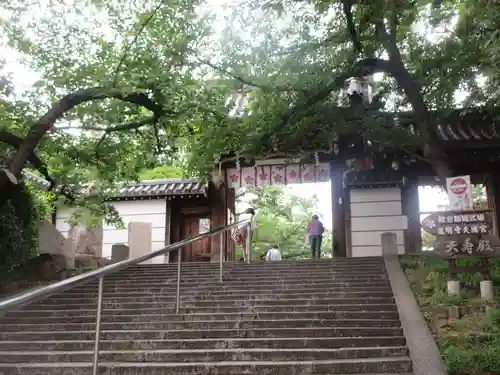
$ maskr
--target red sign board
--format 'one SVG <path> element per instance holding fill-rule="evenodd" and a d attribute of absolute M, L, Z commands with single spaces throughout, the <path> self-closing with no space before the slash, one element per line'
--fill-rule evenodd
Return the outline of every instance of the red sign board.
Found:
<path fill-rule="evenodd" d="M 462 178 L 459 177 L 453 180 L 452 180 L 450 184 L 450 188 L 453 193 L 457 195 L 460 195 L 466 192 L 468 185 L 466 181 Z"/>

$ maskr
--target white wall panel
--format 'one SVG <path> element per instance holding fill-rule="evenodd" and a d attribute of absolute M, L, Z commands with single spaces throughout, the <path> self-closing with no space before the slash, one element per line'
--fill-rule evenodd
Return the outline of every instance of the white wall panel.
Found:
<path fill-rule="evenodd" d="M 152 250 L 164 247 L 165 241 L 166 203 L 165 199 L 152 199 L 150 200 L 137 200 L 114 202 L 112 203 L 124 223 L 125 229 L 121 229 L 103 222 L 103 239 L 102 256 L 106 258 L 111 258 L 111 249 L 113 244 L 119 243 L 128 244 L 128 223 L 133 222 L 144 222 L 152 224 Z M 71 214 L 71 209 L 63 208 L 57 209 L 56 222 L 56 228 L 66 237 L 67 237 L 70 226 L 67 220 Z M 163 263 L 163 257 L 158 257 L 162 259 L 154 259 L 152 262 Z"/>
<path fill-rule="evenodd" d="M 364 231 L 360 232 L 352 232 L 352 246 L 381 245 L 381 236 L 385 231 Z M 404 245 L 404 238 L 403 231 L 398 231 L 392 230 L 390 231 L 396 233 L 397 239 L 397 245 Z"/>
<path fill-rule="evenodd" d="M 351 256 L 355 257 L 372 256 L 382 256 L 381 234 L 385 232 L 395 232 L 397 237 L 398 252 L 404 254 L 404 230 L 407 229 L 407 217 L 402 215 L 401 192 L 400 188 L 395 187 L 393 188 L 372 188 L 356 189 L 350 190 L 351 232 Z"/>
<path fill-rule="evenodd" d="M 378 256 L 382 256 L 382 250 L 381 246 L 352 246 L 352 257 L 359 257 Z M 400 254 L 405 254 L 404 245 L 398 245 L 397 247 L 398 249 L 398 253 Z"/>
<path fill-rule="evenodd" d="M 399 216 L 379 216 L 361 217 L 351 218 L 351 229 L 353 232 L 370 230 L 385 231 L 403 230 L 407 228 L 407 223 L 406 216 L 403 215 Z"/>
<path fill-rule="evenodd" d="M 401 201 L 401 192 L 399 187 L 395 187 L 393 188 L 374 188 L 354 189 L 350 190 L 350 199 L 351 203 L 376 202 L 397 201 Z"/>
<path fill-rule="evenodd" d="M 386 202 L 380 202 L 358 203 L 351 203 L 351 217 L 358 217 L 381 216 L 402 215 L 402 209 L 400 201 L 390 201 Z"/>

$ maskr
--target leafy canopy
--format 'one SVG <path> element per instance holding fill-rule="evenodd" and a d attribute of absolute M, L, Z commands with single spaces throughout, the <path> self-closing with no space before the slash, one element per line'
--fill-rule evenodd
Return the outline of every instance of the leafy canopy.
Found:
<path fill-rule="evenodd" d="M 445 156 L 435 148 L 433 128 L 426 116 L 429 110 L 462 105 L 497 103 L 500 73 L 498 53 L 500 16 L 488 10 L 496 8 L 492 0 L 469 1 L 389 0 L 363 1 L 297 1 L 241 0 L 224 8 L 212 3 L 191 0 L 153 1 L 149 0 L 70 2 L 66 0 L 32 3 L 17 0 L 2 5 L 2 46 L 21 57 L 16 61 L 36 72 L 36 79 L 23 92 L 13 86 L 13 77 L 0 65 L 0 142 L 9 148 L 1 157 L 16 177 L 27 163 L 44 174 L 51 173 L 61 192 L 75 204 L 84 204 L 103 211 L 102 200 L 115 182 L 136 180 L 143 170 L 167 164 L 182 168 L 188 176 L 206 178 L 225 154 L 238 153 L 244 158 L 265 157 L 268 153 L 298 156 L 330 149 L 340 134 L 360 132 L 380 149 L 396 146 L 404 149 L 417 146 L 442 175 L 448 173 Z M 369 107 L 346 104 L 346 78 L 380 72 L 376 86 L 380 93 Z M 410 134 L 401 127 L 387 127 L 382 110 L 409 110 L 419 114 L 418 134 Z M 244 84 L 252 86 L 247 116 L 236 118 L 228 116 L 227 97 Z M 94 187 L 85 197 L 77 197 L 83 185 L 91 182 Z M 63 98 L 64 110 L 56 108 Z"/>

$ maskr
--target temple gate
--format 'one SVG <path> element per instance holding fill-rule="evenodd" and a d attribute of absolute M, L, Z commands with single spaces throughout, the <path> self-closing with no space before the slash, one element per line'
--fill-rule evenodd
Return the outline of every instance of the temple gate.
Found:
<path fill-rule="evenodd" d="M 277 149 L 276 134 L 268 135 L 275 140 L 262 145 L 262 153 L 266 158 L 249 160 L 235 152 L 224 156 L 218 170 L 214 172 L 214 187 L 225 203 L 223 211 L 234 210 L 234 189 L 241 186 L 279 185 L 330 180 L 332 197 L 332 229 L 337 248 L 336 255 L 352 257 L 381 255 L 381 233 L 389 231 L 396 233 L 398 253 L 411 253 L 421 251 L 421 229 L 418 190 L 419 186 L 438 184 L 436 176 L 429 162 L 423 156 L 418 146 L 394 147 L 378 144 L 359 132 L 353 134 L 332 132 L 331 139 L 314 139 L 316 133 L 324 135 L 325 124 L 319 124 L 306 135 L 297 136 L 295 144 L 281 144 Z M 488 205 L 494 214 L 493 232 L 497 234 L 500 221 L 500 176 L 497 172 L 500 166 L 500 134 L 496 130 L 498 108 L 468 108 L 464 109 L 449 109 L 432 113 L 440 146 L 448 156 L 450 165 L 456 175 L 471 175 L 471 184 L 485 184 L 487 192 Z M 392 113 L 370 109 L 376 114 L 384 129 L 397 131 L 410 137 L 418 137 L 412 112 Z M 351 105 L 365 101 L 365 106 L 369 107 L 369 101 L 364 100 L 363 94 L 369 91 L 364 86 L 356 92 L 349 94 Z M 226 259 L 233 260 L 234 248 L 229 240 Z M 235 113 L 243 113 L 244 100 L 238 100 Z M 352 115 L 352 108 L 339 108 L 339 115 Z M 283 155 L 297 155 L 299 151 L 308 156 L 292 159 Z M 246 95 L 248 88 L 239 94 Z M 226 214 L 224 224 L 228 223 Z"/>

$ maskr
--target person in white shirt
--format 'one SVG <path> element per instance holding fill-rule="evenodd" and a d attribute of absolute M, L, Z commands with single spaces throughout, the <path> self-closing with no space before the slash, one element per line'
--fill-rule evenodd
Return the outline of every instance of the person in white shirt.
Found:
<path fill-rule="evenodd" d="M 281 261 L 282 259 L 281 253 L 279 249 L 279 245 L 273 245 L 268 251 L 266 257 L 266 261 Z"/>
<path fill-rule="evenodd" d="M 245 210 L 244 214 L 239 216 L 239 221 L 248 220 L 248 221 L 239 224 L 237 228 L 232 235 L 232 237 L 235 242 L 237 246 L 241 246 L 243 250 L 243 260 L 246 261 L 248 260 L 247 237 L 249 232 L 247 227 L 251 226 L 252 230 L 250 232 L 250 236 L 258 228 L 254 219 L 255 212 L 253 208 L 248 208 L 250 209 Z M 250 241 L 252 240 L 250 237 Z"/>

